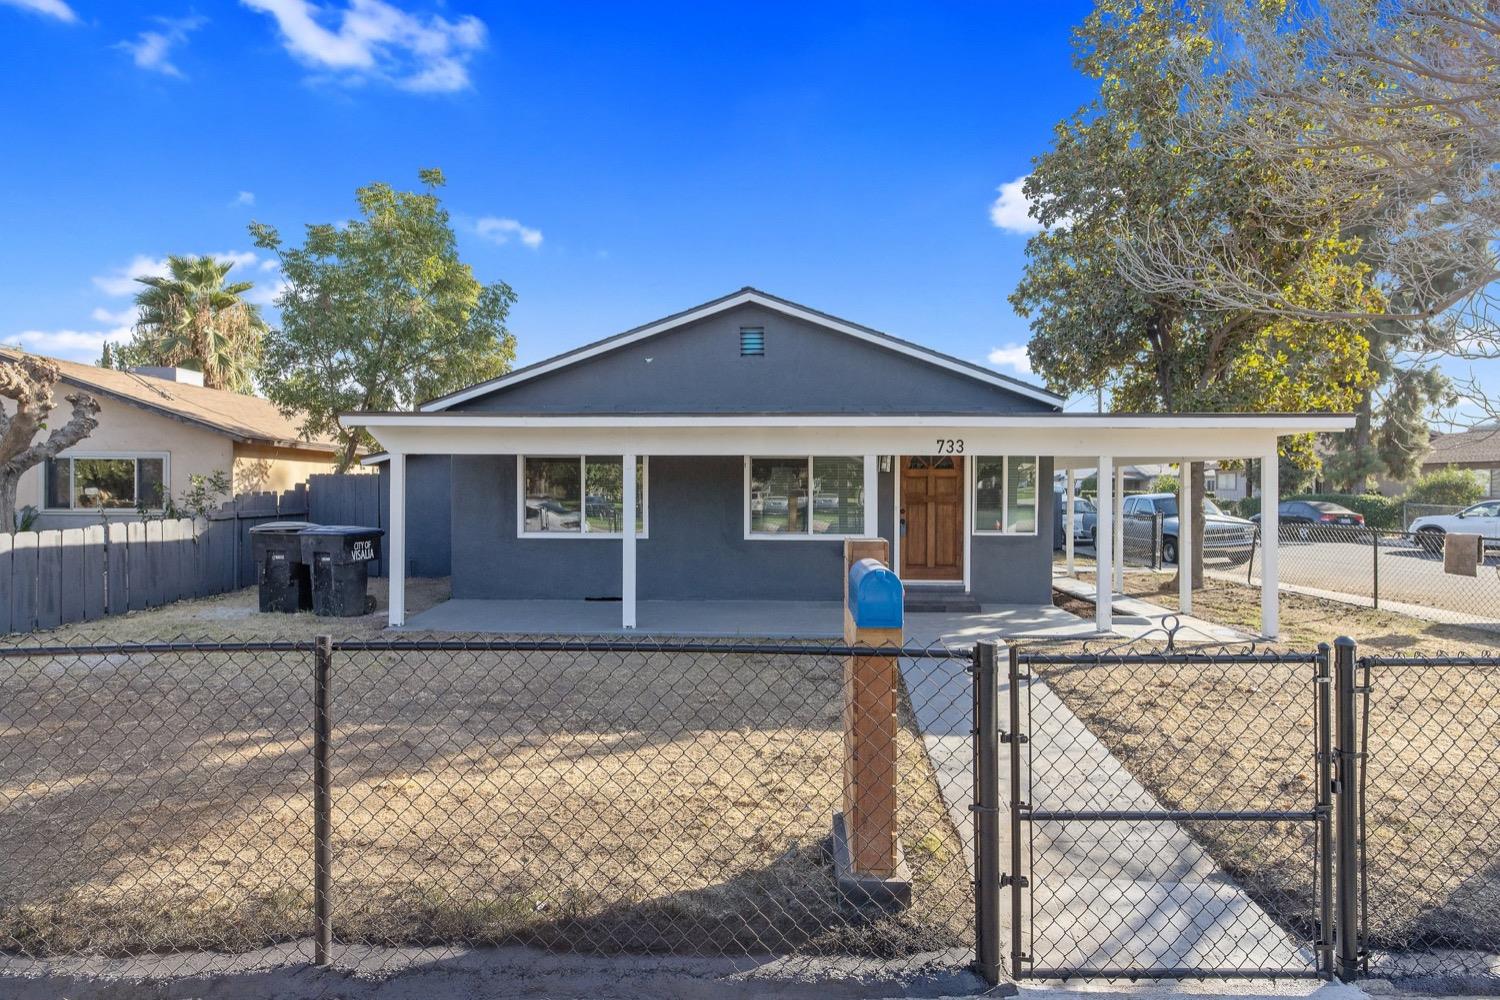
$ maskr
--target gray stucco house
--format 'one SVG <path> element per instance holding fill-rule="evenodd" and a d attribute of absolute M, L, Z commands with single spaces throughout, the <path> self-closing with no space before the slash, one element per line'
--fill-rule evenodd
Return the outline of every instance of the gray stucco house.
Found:
<path fill-rule="evenodd" d="M 843 539 L 879 536 L 890 541 L 893 565 L 911 592 L 963 594 L 980 604 L 1048 604 L 1051 595 L 1054 465 L 1087 464 L 1107 470 L 1116 459 L 1264 456 L 1275 452 L 1276 435 L 1346 426 L 1347 418 L 1326 416 L 1081 414 L 1063 412 L 1063 399 L 1035 385 L 751 288 L 744 289 L 424 404 L 415 412 L 347 414 L 344 423 L 368 428 L 389 454 L 391 624 L 404 622 L 404 574 L 447 551 L 454 598 L 500 601 L 619 600 L 623 627 L 635 627 L 638 601 L 741 600 L 828 601 L 841 594 Z M 1108 552 L 1110 525 L 1101 523 L 1100 549 Z M 1111 620 L 1106 589 L 1100 627 Z"/>

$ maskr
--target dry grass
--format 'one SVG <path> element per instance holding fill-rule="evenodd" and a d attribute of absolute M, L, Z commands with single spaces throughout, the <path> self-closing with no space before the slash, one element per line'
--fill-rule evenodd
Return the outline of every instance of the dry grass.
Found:
<path fill-rule="evenodd" d="M 1473 664 L 1454 667 L 1376 666 L 1370 674 L 1367 798 L 1370 943 L 1375 948 L 1472 948 L 1500 951 L 1500 869 L 1493 846 L 1500 837 L 1500 788 L 1496 768 L 1500 736 L 1500 667 Z M 1309 666 L 1144 667 L 1103 661 L 1094 666 L 1039 671 L 1133 775 L 1161 801 L 1179 808 L 1285 809 L 1310 807 L 1314 767 L 1312 674 Z M 1364 656 L 1500 657 L 1500 633 L 1435 623 L 1295 594 L 1281 595 L 1282 640 L 1271 649 L 1309 651 L 1341 634 L 1356 638 Z M 1311 825 L 1198 825 L 1192 831 L 1269 911 L 1299 930 L 1309 930 L 1313 903 Z M 1258 621 L 1258 590 L 1213 579 L 1195 595 L 1195 616 L 1253 631 Z M 1134 573 L 1126 575 L 1127 593 L 1176 610 L 1176 580 L 1172 576 Z"/>
<path fill-rule="evenodd" d="M 898 917 L 868 918 L 841 905 L 823 847 L 841 791 L 841 664 L 836 658 L 724 654 L 370 651 L 337 654 L 334 673 L 335 934 L 341 941 L 417 945 L 523 942 L 570 950 L 737 953 L 793 950 L 898 957 L 969 943 L 972 911 L 962 844 L 944 808 L 930 764 L 909 719 L 902 729 L 898 823 L 914 879 L 914 907 Z M 235 951 L 308 936 L 312 928 L 311 656 L 203 652 L 7 661 L 0 691 L 0 946 L 30 954 L 130 954 L 185 949 Z M 67 640 L 131 640 L 175 634 L 249 638 L 244 592 L 66 630 Z M 327 620 L 288 615 L 274 620 L 276 637 L 305 637 L 327 628 Z M 355 635 L 377 635 L 378 617 L 353 621 Z"/>

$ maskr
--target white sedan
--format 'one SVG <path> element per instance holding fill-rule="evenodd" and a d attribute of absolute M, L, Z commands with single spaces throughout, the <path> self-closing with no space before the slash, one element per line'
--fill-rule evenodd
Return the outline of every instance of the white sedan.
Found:
<path fill-rule="evenodd" d="M 1409 529 L 1413 538 L 1430 551 L 1441 550 L 1444 534 L 1451 533 L 1477 534 L 1484 538 L 1486 546 L 1500 547 L 1500 499 L 1491 499 L 1473 505 L 1454 514 L 1420 516 L 1411 522 Z"/>

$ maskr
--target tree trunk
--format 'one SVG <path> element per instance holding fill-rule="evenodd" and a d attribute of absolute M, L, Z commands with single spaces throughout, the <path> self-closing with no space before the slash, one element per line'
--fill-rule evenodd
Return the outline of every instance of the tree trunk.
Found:
<path fill-rule="evenodd" d="M 358 437 L 351 431 L 339 459 L 336 470 L 340 474 L 345 473 L 350 469 L 356 460 L 358 445 Z"/>
<path fill-rule="evenodd" d="M 16 529 L 16 503 L 20 472 L 7 468 L 0 468 L 0 529 L 7 533 L 14 533 Z"/>

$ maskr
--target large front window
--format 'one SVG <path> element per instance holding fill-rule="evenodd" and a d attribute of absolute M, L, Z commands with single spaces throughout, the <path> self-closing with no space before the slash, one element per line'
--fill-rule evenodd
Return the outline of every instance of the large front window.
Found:
<path fill-rule="evenodd" d="M 747 511 L 746 528 L 749 537 L 806 538 L 863 537 L 866 533 L 866 462 L 863 456 L 799 457 L 754 457 L 747 459 L 746 493 Z"/>
<path fill-rule="evenodd" d="M 620 536 L 623 532 L 624 505 L 622 456 L 525 456 L 520 459 L 521 532 L 525 535 L 550 536 Z M 646 534 L 647 464 L 644 457 L 638 457 L 636 468 L 636 500 L 635 533 L 643 538 Z"/>
<path fill-rule="evenodd" d="M 1038 458 L 1031 456 L 982 456 L 975 459 L 974 529 L 976 534 L 1035 534 L 1037 530 L 1038 478 Z"/>
<path fill-rule="evenodd" d="M 165 498 L 165 456 L 80 455 L 46 460 L 44 507 L 55 510 L 161 509 Z"/>

